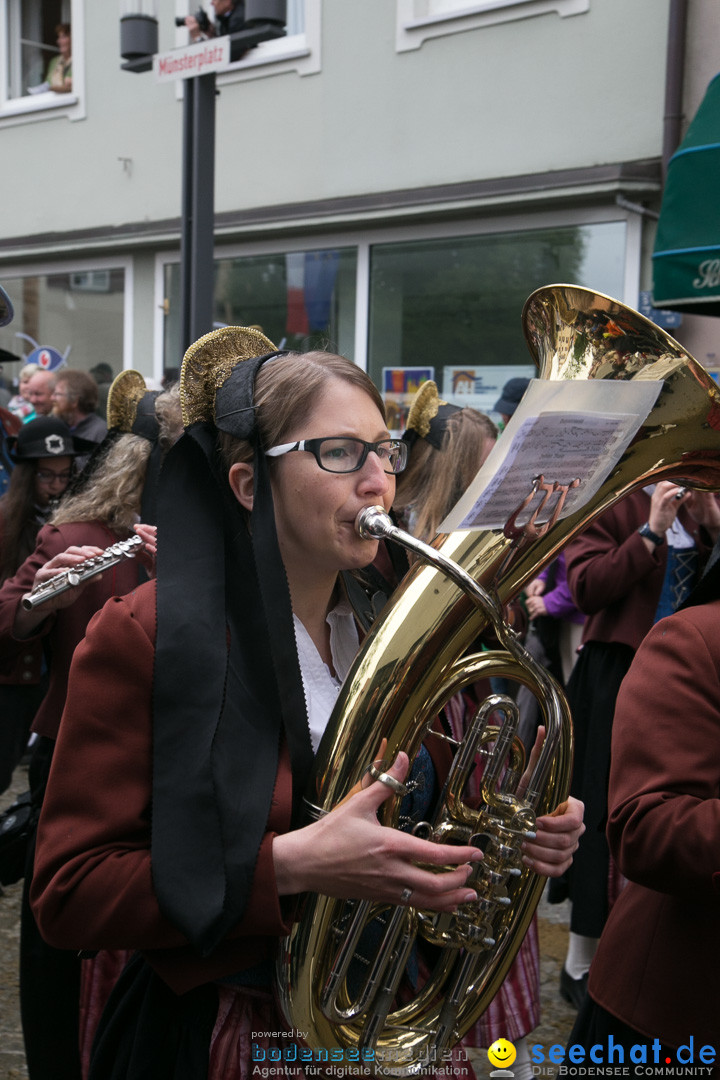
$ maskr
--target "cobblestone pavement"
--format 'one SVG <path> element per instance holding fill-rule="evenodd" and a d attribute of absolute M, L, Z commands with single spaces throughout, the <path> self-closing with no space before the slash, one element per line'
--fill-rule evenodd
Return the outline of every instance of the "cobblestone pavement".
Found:
<path fill-rule="evenodd" d="M 27 1080 L 18 1004 L 18 954 L 21 883 L 6 888 L 0 899 L 0 1080 Z M 560 999 L 558 991 L 559 974 L 566 951 L 569 913 L 567 904 L 550 906 L 543 899 L 538 910 L 541 959 L 541 1023 L 530 1036 L 530 1043 L 541 1043 L 546 1046 L 556 1043 L 564 1044 L 574 1019 L 574 1011 Z M 0 810 L 9 805 L 16 795 L 28 788 L 26 771 L 20 768 L 16 771 L 12 788 L 0 797 Z M 479 1051 L 471 1057 L 479 1080 L 488 1076 L 491 1070 L 485 1051 Z"/>

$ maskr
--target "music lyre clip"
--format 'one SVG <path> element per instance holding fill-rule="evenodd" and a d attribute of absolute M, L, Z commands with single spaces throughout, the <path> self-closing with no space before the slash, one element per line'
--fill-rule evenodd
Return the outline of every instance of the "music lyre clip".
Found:
<path fill-rule="evenodd" d="M 570 491 L 578 487 L 581 479 L 576 478 L 566 484 L 555 481 L 545 481 L 544 475 L 540 474 L 533 479 L 530 493 L 510 516 L 505 524 L 503 532 L 508 539 L 519 541 L 524 539 L 533 540 L 544 535 L 557 521 Z M 525 524 L 518 526 L 517 521 L 520 514 L 529 507 L 538 492 L 542 493 L 539 503 Z M 537 517 L 545 508 L 551 498 L 557 494 L 557 498 L 548 521 L 537 524 Z"/>

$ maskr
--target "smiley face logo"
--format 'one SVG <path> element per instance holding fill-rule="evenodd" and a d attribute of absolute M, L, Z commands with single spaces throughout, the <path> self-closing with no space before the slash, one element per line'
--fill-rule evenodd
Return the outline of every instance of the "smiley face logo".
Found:
<path fill-rule="evenodd" d="M 504 1038 L 500 1038 L 491 1045 L 488 1050 L 488 1057 L 490 1064 L 498 1068 L 509 1068 L 514 1062 L 516 1058 L 516 1050 L 513 1044 Z"/>

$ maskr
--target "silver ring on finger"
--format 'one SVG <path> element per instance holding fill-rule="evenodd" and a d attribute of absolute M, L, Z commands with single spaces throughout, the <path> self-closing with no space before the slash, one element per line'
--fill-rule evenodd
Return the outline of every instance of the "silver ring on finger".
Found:
<path fill-rule="evenodd" d="M 405 887 L 401 894 L 401 902 L 404 904 L 408 904 L 410 899 L 412 895 L 413 889 Z"/>
<path fill-rule="evenodd" d="M 402 783 L 389 774 L 379 771 L 373 763 L 367 769 L 373 779 L 388 786 L 396 795 L 403 796 L 407 793 L 407 789 L 406 785 Z"/>

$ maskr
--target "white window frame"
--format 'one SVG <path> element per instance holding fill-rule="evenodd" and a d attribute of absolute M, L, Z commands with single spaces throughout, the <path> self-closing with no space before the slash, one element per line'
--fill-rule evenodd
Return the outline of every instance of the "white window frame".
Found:
<path fill-rule="evenodd" d="M 302 76 L 318 73 L 321 69 L 321 0 L 304 0 L 304 19 L 305 27 L 302 33 L 290 35 L 264 42 L 249 51 L 243 59 L 228 66 L 227 70 L 218 75 L 218 84 L 222 85 L 292 71 Z M 180 47 L 188 44 L 188 33 L 183 27 L 176 30 L 176 45 Z M 188 0 L 176 0 L 176 13 L 179 18 L 188 13 Z M 182 96 L 182 79 L 177 84 L 177 96 Z"/>
<path fill-rule="evenodd" d="M 58 117 L 66 117 L 72 120 L 85 119 L 85 66 L 84 5 L 78 0 L 72 0 L 71 7 L 73 73 L 73 92 L 65 94 L 59 94 L 51 91 L 14 98 L 7 97 L 7 66 L 9 62 L 9 50 L 12 44 L 9 38 L 9 28 L 11 24 L 11 9 L 16 10 L 23 0 L 0 0 L 0 126 L 6 126 Z"/>
<path fill-rule="evenodd" d="M 565 17 L 588 12 L 591 0 L 474 0 L 396 0 L 396 51 L 401 52 L 420 48 L 425 40 L 496 24 L 552 13 Z"/>

